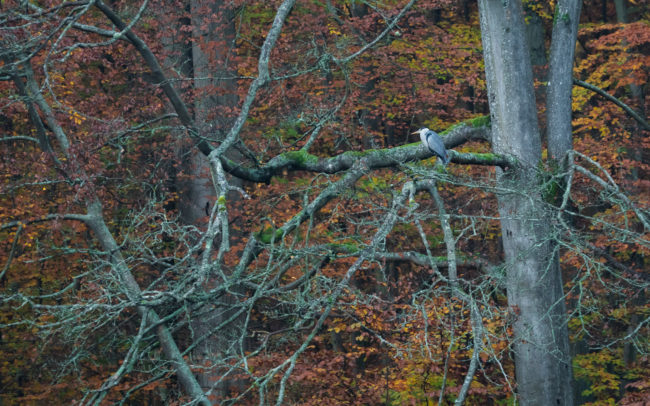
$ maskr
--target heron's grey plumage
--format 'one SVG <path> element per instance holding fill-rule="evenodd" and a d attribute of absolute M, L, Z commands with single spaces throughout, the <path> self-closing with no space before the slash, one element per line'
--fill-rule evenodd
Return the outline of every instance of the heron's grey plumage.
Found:
<path fill-rule="evenodd" d="M 442 139 L 436 132 L 429 129 L 425 127 L 420 129 L 416 132 L 420 134 L 421 141 L 428 149 L 428 150 L 441 159 L 445 166 L 449 161 L 449 157 L 447 153 Z"/>

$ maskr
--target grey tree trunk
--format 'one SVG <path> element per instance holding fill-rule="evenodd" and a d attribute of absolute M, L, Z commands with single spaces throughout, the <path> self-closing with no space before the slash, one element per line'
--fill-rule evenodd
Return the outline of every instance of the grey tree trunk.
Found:
<path fill-rule="evenodd" d="M 176 26 L 162 39 L 169 54 L 175 57 L 165 59 L 166 69 L 179 74 L 185 79 L 193 79 L 193 93 L 186 98 L 193 101 L 193 128 L 202 139 L 218 141 L 227 130 L 232 119 L 224 112 L 233 112 L 237 105 L 236 86 L 233 73 L 228 68 L 228 61 L 234 45 L 235 33 L 232 10 L 224 0 L 189 0 L 184 4 L 192 18 L 188 21 L 178 20 Z M 217 382 L 222 373 L 216 365 L 227 351 L 229 345 L 237 342 L 239 330 L 235 328 L 217 328 L 229 315 L 222 304 L 210 303 L 192 313 L 191 327 L 193 340 L 201 340 L 192 350 L 192 362 L 205 368 L 197 369 L 196 376 L 201 388 L 220 398 L 226 396 L 232 381 Z M 177 182 L 182 197 L 179 201 L 179 209 L 183 223 L 201 228 L 205 227 L 204 219 L 210 214 L 216 194 L 211 181 L 208 158 L 191 143 L 176 151 L 188 177 Z M 179 28 L 189 23 L 193 30 L 188 34 Z M 205 289 L 214 288 L 215 280 L 206 280 Z M 228 303 L 230 298 L 221 298 L 220 302 Z M 186 134 L 181 132 L 179 138 Z"/>
<path fill-rule="evenodd" d="M 230 128 L 237 102 L 235 74 L 229 67 L 228 61 L 232 56 L 235 38 L 234 14 L 230 3 L 223 0 L 190 0 L 192 27 L 192 47 L 191 51 L 194 83 L 194 117 L 199 136 L 220 142 Z M 218 303 L 205 304 L 193 318 L 191 325 L 195 338 L 208 337 L 200 342 L 192 353 L 196 362 L 209 367 L 196 375 L 204 391 L 212 389 L 221 398 L 227 396 L 230 387 L 238 385 L 238 381 L 227 378 L 221 382 L 217 381 L 223 373 L 217 365 L 231 351 L 230 347 L 237 342 L 242 333 L 235 322 L 224 328 L 217 327 L 232 315 L 226 308 L 235 300 L 230 297 L 222 297 Z M 191 179 L 188 183 L 180 206 L 183 219 L 189 224 L 196 224 L 198 220 L 209 215 L 211 207 L 216 198 L 211 178 L 208 158 L 197 149 L 193 149 L 187 162 Z M 228 152 L 228 157 L 236 162 L 241 160 L 234 149 Z M 217 282 L 209 279 L 205 284 L 208 289 Z M 231 179 L 231 185 L 241 186 L 239 179 Z M 238 195 L 232 195 L 230 201 L 236 199 Z"/>
<path fill-rule="evenodd" d="M 190 0 L 192 31 L 192 41 L 191 50 L 194 84 L 194 119 L 199 135 L 205 139 L 219 140 L 232 120 L 225 112 L 232 112 L 237 105 L 236 86 L 233 73 L 228 68 L 228 59 L 234 46 L 235 30 L 232 10 L 224 0 Z M 187 163 L 192 179 L 187 186 L 185 198 L 181 208 L 183 218 L 188 224 L 193 224 L 199 219 L 206 216 L 215 193 L 211 185 L 208 161 L 205 155 L 196 150 L 191 153 Z"/>
<path fill-rule="evenodd" d="M 638 111 L 641 116 L 645 118 L 645 111 L 644 104 L 643 91 L 642 87 L 636 84 L 630 84 L 630 89 L 632 96 L 636 99 L 639 104 L 639 108 Z M 615 6 L 617 18 L 617 23 L 628 23 L 627 12 L 627 7 L 624 0 L 615 0 Z"/>
<path fill-rule="evenodd" d="M 534 93 L 529 51 L 526 39 L 521 1 L 479 0 L 479 8 L 488 92 L 492 124 L 493 152 L 513 155 L 520 161 L 521 168 L 498 172 L 500 183 L 510 193 L 501 193 L 498 197 L 502 234 L 507 270 L 507 282 L 508 304 L 516 318 L 514 325 L 514 345 L 517 391 L 522 405 L 573 405 L 572 378 L 559 259 L 551 241 L 551 229 L 544 213 L 540 190 L 536 187 L 537 183 L 536 169 L 541 159 L 541 144 Z"/>
<path fill-rule="evenodd" d="M 629 87 L 632 95 L 636 102 L 637 106 L 636 112 L 643 118 L 646 119 L 645 103 L 645 99 L 643 87 L 633 83 Z M 614 0 L 615 8 L 618 23 L 628 23 L 626 0 Z M 629 154 L 633 159 L 639 162 L 643 161 L 643 152 L 641 148 L 633 147 Z M 637 130 L 632 136 L 636 138 L 643 138 L 642 127 L 637 124 Z M 637 166 L 635 165 L 632 170 L 631 175 L 633 179 L 638 179 L 639 176 Z M 635 142 L 634 145 L 641 145 L 642 143 L 640 139 L 639 142 Z"/>
<path fill-rule="evenodd" d="M 527 23 L 525 24 L 527 40 L 530 47 L 530 55 L 532 66 L 542 66 L 547 63 L 545 41 L 545 33 L 543 21 L 539 14 L 530 8 L 527 12 Z"/>
<path fill-rule="evenodd" d="M 559 166 L 558 171 L 566 168 L 567 161 L 562 161 L 573 147 L 572 136 L 572 107 L 573 69 L 580 13 L 583 0 L 560 0 L 556 6 L 550 53 L 549 80 L 547 87 L 547 134 L 549 158 L 559 163 L 564 162 L 564 166 Z M 574 382 L 575 393 L 581 393 L 579 382 Z M 567 186 L 564 181 L 561 190 Z M 579 345 L 574 345 L 573 349 L 579 348 Z"/>
<path fill-rule="evenodd" d="M 643 88 L 636 84 L 632 83 L 629 87 L 632 95 L 636 102 L 637 106 L 636 112 L 643 118 L 646 119 L 644 100 L 645 100 Z M 625 0 L 614 0 L 618 23 L 628 23 L 627 12 L 627 8 Z M 634 345 L 630 342 L 624 343 L 623 356 L 626 365 L 632 364 L 636 357 L 636 351 Z M 630 156 L 635 160 L 639 162 L 643 161 L 643 152 L 641 148 L 637 147 L 633 147 L 629 152 Z M 631 317 L 631 322 L 627 329 L 629 334 L 633 332 L 634 328 L 638 323 L 638 315 L 634 314 Z M 637 121 L 636 130 L 632 137 L 639 138 L 643 137 L 642 129 Z M 639 176 L 637 165 L 634 165 L 630 175 L 632 179 L 636 180 Z M 640 305 L 644 300 L 643 295 L 636 297 L 632 300 Z M 639 142 L 636 142 L 632 145 L 642 145 L 639 139 Z"/>
<path fill-rule="evenodd" d="M 582 4 L 582 0 L 560 0 L 556 7 L 550 54 L 550 60 L 549 79 L 547 89 L 547 133 L 549 154 L 552 159 L 561 160 L 572 147 L 572 116 L 571 97 L 573 85 L 573 68 L 579 19 Z"/>

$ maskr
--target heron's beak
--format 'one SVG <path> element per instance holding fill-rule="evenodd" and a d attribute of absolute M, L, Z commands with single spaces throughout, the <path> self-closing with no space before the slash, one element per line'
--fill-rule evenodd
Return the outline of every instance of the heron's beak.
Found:
<path fill-rule="evenodd" d="M 412 132 L 411 135 L 418 134 L 419 134 L 419 129 L 418 131 Z"/>

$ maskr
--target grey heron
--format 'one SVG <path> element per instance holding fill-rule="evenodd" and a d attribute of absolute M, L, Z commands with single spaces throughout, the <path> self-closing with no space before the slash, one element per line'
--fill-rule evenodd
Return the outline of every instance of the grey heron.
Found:
<path fill-rule="evenodd" d="M 447 153 L 442 139 L 436 132 L 424 127 L 412 133 L 413 134 L 419 133 L 422 142 L 428 149 L 428 150 L 441 159 L 445 166 L 449 161 L 449 157 Z"/>

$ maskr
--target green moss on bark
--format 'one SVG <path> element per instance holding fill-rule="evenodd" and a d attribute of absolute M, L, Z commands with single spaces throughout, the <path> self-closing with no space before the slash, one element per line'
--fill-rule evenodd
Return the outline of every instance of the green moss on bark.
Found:
<path fill-rule="evenodd" d="M 314 164 L 320 159 L 316 156 L 311 154 L 306 151 L 301 149 L 302 150 L 291 151 L 285 152 L 284 155 L 287 159 L 293 162 L 298 165 L 303 166 L 307 164 Z"/>

